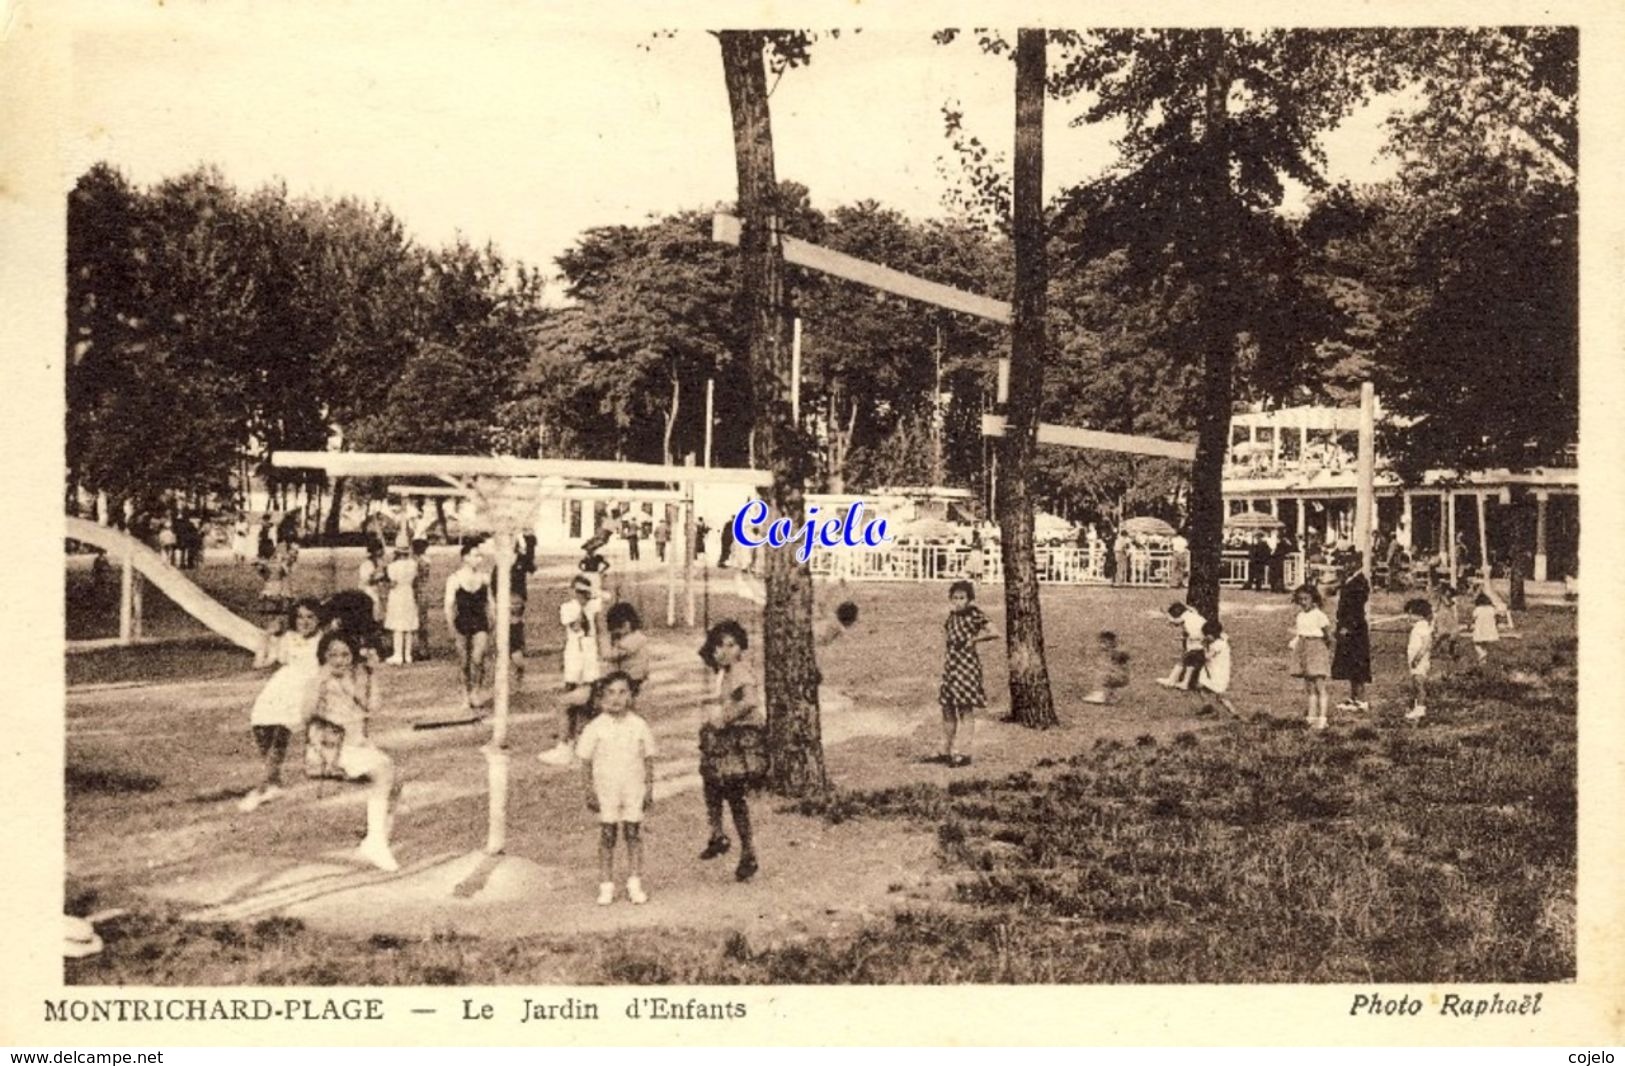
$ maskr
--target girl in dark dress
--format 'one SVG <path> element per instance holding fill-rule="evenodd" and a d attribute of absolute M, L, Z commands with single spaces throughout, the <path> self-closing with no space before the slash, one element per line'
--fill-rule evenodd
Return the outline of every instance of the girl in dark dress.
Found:
<path fill-rule="evenodd" d="M 1331 673 L 1331 679 L 1349 681 L 1350 697 L 1338 705 L 1341 710 L 1368 712 L 1369 706 L 1364 689 L 1371 679 L 1369 634 L 1367 610 L 1371 589 L 1357 556 L 1351 564 L 1338 597 L 1335 624 L 1335 643 Z"/>
<path fill-rule="evenodd" d="M 737 621 L 725 620 L 712 626 L 700 651 L 701 660 L 712 670 L 716 693 L 707 702 L 707 715 L 700 732 L 700 767 L 710 838 L 699 859 L 711 860 L 727 852 L 731 846 L 723 824 L 724 803 L 730 809 L 742 852 L 735 879 L 746 882 L 759 871 L 747 796 L 767 769 L 763 732 L 765 718 L 754 673 L 745 657 L 750 642 L 744 629 Z"/>
<path fill-rule="evenodd" d="M 957 581 L 950 586 L 949 595 L 952 608 L 944 624 L 945 644 L 945 660 L 939 696 L 943 719 L 944 748 L 941 760 L 954 768 L 971 764 L 970 750 L 974 742 L 976 710 L 986 706 L 981 663 L 975 647 L 978 643 L 997 638 L 990 629 L 988 617 L 974 605 L 975 587 L 968 581 Z M 964 731 L 963 751 L 956 753 L 955 748 L 961 726 Z"/>

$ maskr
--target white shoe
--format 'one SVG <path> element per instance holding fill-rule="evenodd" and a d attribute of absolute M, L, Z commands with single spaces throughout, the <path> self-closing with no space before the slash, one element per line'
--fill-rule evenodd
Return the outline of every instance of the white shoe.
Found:
<path fill-rule="evenodd" d="M 385 663 L 389 665 L 404 665 L 405 661 L 400 655 L 394 655 L 385 660 Z"/>
<path fill-rule="evenodd" d="M 574 759 L 573 747 L 566 743 L 560 743 L 553 748 L 539 754 L 538 759 L 541 763 L 552 766 L 567 767 L 573 763 Z"/>
<path fill-rule="evenodd" d="M 397 872 L 400 866 L 394 857 L 388 844 L 369 836 L 358 847 L 355 852 L 357 860 L 371 865 L 385 872 Z"/>
<path fill-rule="evenodd" d="M 613 882 L 601 882 L 599 888 L 599 890 L 596 902 L 600 906 L 606 906 L 610 905 L 614 902 L 615 892 L 615 887 Z"/>
<path fill-rule="evenodd" d="M 260 796 L 259 803 L 262 804 L 274 801 L 282 797 L 285 791 L 280 785 L 271 785 L 260 790 Z"/>
<path fill-rule="evenodd" d="M 649 899 L 642 887 L 640 877 L 629 877 L 626 883 L 627 895 L 629 900 L 634 904 L 638 905 L 645 904 Z"/>
<path fill-rule="evenodd" d="M 1407 720 L 1420 720 L 1426 716 L 1425 707 L 1417 706 L 1406 712 L 1404 716 Z"/>
<path fill-rule="evenodd" d="M 1311 723 L 1311 728 L 1316 731 L 1325 731 L 1328 727 L 1328 719 L 1325 717 L 1318 717 Z"/>
<path fill-rule="evenodd" d="M 252 813 L 266 800 L 265 789 L 256 788 L 245 795 L 238 804 L 238 811 L 245 813 Z"/>

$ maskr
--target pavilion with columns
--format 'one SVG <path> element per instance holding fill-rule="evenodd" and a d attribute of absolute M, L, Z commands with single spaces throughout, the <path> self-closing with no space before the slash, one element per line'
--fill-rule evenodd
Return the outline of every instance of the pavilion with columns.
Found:
<path fill-rule="evenodd" d="M 1419 554 L 1442 553 L 1451 572 L 1486 557 L 1498 562 L 1511 552 L 1519 522 L 1533 531 L 1533 580 L 1557 580 L 1578 572 L 1579 470 L 1573 447 L 1554 464 L 1522 470 L 1430 471 L 1416 484 L 1404 485 L 1377 454 L 1375 467 L 1376 527 Z M 1231 448 L 1223 482 L 1228 511 L 1262 510 L 1279 518 L 1301 546 L 1311 531 L 1324 541 L 1352 540 L 1357 482 L 1354 441 L 1359 413 L 1352 409 L 1304 406 L 1236 414 L 1232 419 Z"/>

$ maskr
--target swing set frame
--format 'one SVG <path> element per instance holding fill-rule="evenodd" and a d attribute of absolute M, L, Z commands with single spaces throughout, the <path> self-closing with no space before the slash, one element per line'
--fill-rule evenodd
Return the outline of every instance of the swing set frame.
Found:
<path fill-rule="evenodd" d="M 677 494 L 686 505 L 688 529 L 692 530 L 694 486 L 701 484 L 737 486 L 749 490 L 772 484 L 771 472 L 742 468 L 679 467 L 616 461 L 380 453 L 281 451 L 270 456 L 273 467 L 322 470 L 328 477 L 377 478 L 421 477 L 438 479 L 450 493 L 471 498 L 480 517 L 490 526 L 498 572 L 505 575 L 513 565 L 515 537 L 534 524 L 537 509 L 544 498 L 569 498 L 569 493 L 593 492 L 592 498 L 630 498 L 652 490 L 665 499 Z M 512 595 L 509 581 L 497 581 L 492 737 L 482 750 L 488 763 L 489 811 L 485 854 L 502 855 L 506 848 L 510 756 L 508 738 L 512 667 L 509 628 L 512 618 Z M 609 481 L 667 486 L 660 490 L 588 488 L 566 485 L 566 480 Z M 690 580 L 687 618 L 692 625 L 694 604 Z M 671 619 L 674 589 L 668 586 L 668 615 Z M 685 579 L 691 570 L 691 558 L 683 560 Z"/>

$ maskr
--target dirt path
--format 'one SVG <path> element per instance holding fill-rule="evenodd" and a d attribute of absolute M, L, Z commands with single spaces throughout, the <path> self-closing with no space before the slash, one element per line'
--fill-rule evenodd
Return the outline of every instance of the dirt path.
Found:
<path fill-rule="evenodd" d="M 584 807 L 578 769 L 545 766 L 535 758 L 558 738 L 559 718 L 547 695 L 555 680 L 533 670 L 512 715 L 509 858 L 489 864 L 467 854 L 483 843 L 487 811 L 487 761 L 479 750 L 490 734 L 485 725 L 416 730 L 413 723 L 453 716 L 458 690 L 449 663 L 385 670 L 388 709 L 376 735 L 407 775 L 397 819 L 396 850 L 404 869 L 394 876 L 352 865 L 344 854 L 364 823 L 364 799 L 358 787 L 297 780 L 283 799 L 250 815 L 236 811 L 236 799 L 255 777 L 242 721 L 263 674 L 218 681 L 141 686 L 90 687 L 69 693 L 69 750 L 74 765 L 96 767 L 111 792 L 91 790 L 70 805 L 69 877 L 108 900 L 126 894 L 177 903 L 199 919 L 240 920 L 283 914 L 349 932 L 423 934 L 446 930 L 487 937 L 660 926 L 714 930 L 827 932 L 936 890 L 933 840 L 894 823 L 838 826 L 775 811 L 784 801 L 760 796 L 753 805 L 764 869 L 748 886 L 733 881 L 734 854 L 710 864 L 695 860 L 707 837 L 695 745 L 706 681 L 686 647 L 661 645 L 644 710 L 657 736 L 656 804 L 645 823 L 648 906 L 595 906 L 596 817 Z M 833 692 L 827 698 L 825 740 L 832 761 L 855 743 L 911 736 L 919 719 L 883 709 L 859 710 Z"/>
<path fill-rule="evenodd" d="M 559 727 L 553 658 L 545 649 L 516 693 L 510 737 L 512 756 L 507 860 L 492 866 L 469 854 L 485 842 L 487 817 L 487 726 L 415 730 L 414 722 L 454 716 L 460 691 L 448 661 L 386 669 L 379 742 L 394 754 L 406 780 L 395 836 L 403 872 L 391 876 L 348 864 L 345 853 L 362 835 L 365 800 L 354 786 L 299 781 L 284 799 L 249 816 L 237 813 L 235 801 L 257 778 L 257 766 L 246 726 L 247 710 L 266 675 L 243 672 L 206 680 L 78 688 L 68 692 L 68 873 L 73 890 L 93 889 L 104 907 L 164 899 L 200 917 L 249 918 L 281 913 L 352 931 L 418 933 L 448 930 L 491 936 L 626 929 L 653 925 L 711 933 L 740 929 L 769 939 L 827 933 L 911 901 L 948 896 L 931 829 L 898 821 L 851 821 L 836 825 L 789 813 L 785 801 L 760 796 L 753 804 L 763 868 L 750 885 L 734 883 L 733 856 L 705 864 L 695 859 L 707 836 L 694 744 L 706 680 L 694 657 L 694 635 L 656 630 L 657 671 L 640 705 L 661 743 L 656 803 L 646 822 L 648 906 L 594 907 L 596 822 L 584 805 L 578 773 L 540 765 L 535 756 L 555 743 Z M 995 704 L 980 726 L 975 767 L 960 771 L 922 762 L 939 744 L 934 692 L 939 619 L 922 613 L 921 597 L 855 589 L 865 615 L 857 633 L 820 653 L 821 667 L 857 699 L 826 699 L 823 723 L 829 774 L 843 789 L 862 790 L 1000 777 L 1086 750 L 1101 739 L 1160 739 L 1201 726 L 1189 700 L 1145 684 L 1124 705 L 1090 708 L 1076 702 L 1087 681 L 1081 660 L 1065 651 L 1085 644 L 1091 619 L 1129 629 L 1142 678 L 1161 665 L 1169 642 L 1154 596 L 1074 596 L 1061 600 L 1051 660 L 1064 727 L 1039 733 L 997 721 L 1004 682 L 1001 655 L 988 654 L 987 689 Z M 1253 647 L 1273 645 L 1281 624 L 1276 603 L 1260 599 L 1226 618 Z M 1273 666 L 1241 673 L 1237 698 L 1258 709 L 1282 687 Z"/>

